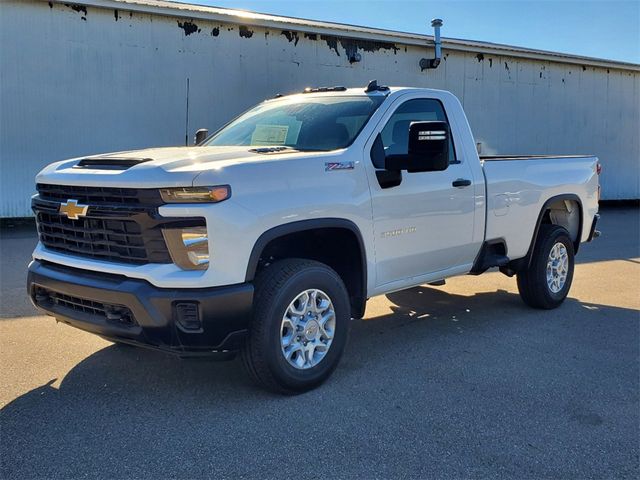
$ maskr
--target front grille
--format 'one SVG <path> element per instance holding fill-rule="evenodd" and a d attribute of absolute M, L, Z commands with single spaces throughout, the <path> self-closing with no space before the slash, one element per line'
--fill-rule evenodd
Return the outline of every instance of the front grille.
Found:
<path fill-rule="evenodd" d="M 38 305 L 46 309 L 61 310 L 70 310 L 92 316 L 108 322 L 127 327 L 134 326 L 137 324 L 133 315 L 129 308 L 123 306 L 107 304 L 64 294 L 40 287 L 36 287 L 35 296 L 35 300 Z"/>
<path fill-rule="evenodd" d="M 68 186 L 38 184 L 38 195 L 33 198 L 32 207 L 35 214 L 40 242 L 48 249 L 62 253 L 106 261 L 141 265 L 151 263 L 172 263 L 171 258 L 162 234 L 162 227 L 183 226 L 200 226 L 205 224 L 203 219 L 167 219 L 159 216 L 157 209 L 161 202 L 158 190 Z M 79 204 L 89 205 L 86 215 L 75 220 L 59 213 L 60 204 L 74 198 Z"/>
<path fill-rule="evenodd" d="M 79 255 L 96 259 L 138 264 L 153 263 L 170 263 L 171 259 L 169 254 L 160 229 L 149 229 L 143 232 L 141 224 L 135 220 L 136 215 L 131 215 L 131 219 L 100 217 L 100 212 L 92 212 L 91 215 L 77 220 L 71 220 L 57 213 L 40 208 L 36 210 L 38 231 L 41 241 L 46 248 L 60 252 Z"/>
<path fill-rule="evenodd" d="M 90 187 L 70 185 L 37 184 L 37 189 L 40 199 L 44 200 L 60 202 L 65 202 L 69 199 L 73 199 L 83 204 L 96 205 L 135 205 L 158 206 L 163 203 L 158 189 L 146 189 L 103 187 Z"/>

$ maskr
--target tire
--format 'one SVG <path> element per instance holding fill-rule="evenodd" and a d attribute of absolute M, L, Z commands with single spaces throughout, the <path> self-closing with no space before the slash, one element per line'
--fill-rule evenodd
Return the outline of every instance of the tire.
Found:
<path fill-rule="evenodd" d="M 241 352 L 243 363 L 250 377 L 261 386 L 275 392 L 290 394 L 302 393 L 318 386 L 328 378 L 337 366 L 346 345 L 350 321 L 350 305 L 347 290 L 341 278 L 334 270 L 319 262 L 301 259 L 287 259 L 275 262 L 259 273 L 255 281 L 254 313 L 247 340 Z M 306 297 L 308 308 L 318 305 L 327 309 L 320 313 L 307 312 L 308 317 L 290 314 L 293 310 L 302 309 Z M 324 327 L 319 327 L 322 320 L 316 322 L 317 330 L 309 320 L 334 317 L 331 326 L 328 320 Z M 332 332 L 332 338 L 328 347 L 319 344 L 330 341 L 322 333 Z M 289 347 L 283 346 L 285 337 L 292 338 Z M 309 353 L 300 351 L 302 347 L 316 349 Z M 293 366 L 294 361 L 306 363 L 302 366 Z M 308 341 L 307 334 L 312 336 L 315 331 L 317 336 Z M 293 318 L 293 322 L 285 321 L 285 313 L 288 318 Z M 307 366 L 307 357 L 313 358 Z M 312 296 L 317 299 L 317 303 L 311 300 Z"/>
<path fill-rule="evenodd" d="M 558 307 L 565 299 L 570 289 L 574 271 L 574 247 L 568 232 L 565 228 L 557 225 L 542 225 L 537 237 L 529 267 L 518 272 L 517 277 L 518 290 L 523 301 L 531 307 L 541 309 L 552 309 Z M 554 248 L 558 248 L 554 254 L 556 258 L 566 259 L 566 262 L 560 261 L 552 263 L 557 266 L 550 271 L 558 273 L 558 267 L 565 275 L 564 282 L 561 281 L 562 273 L 551 275 L 555 282 L 548 281 L 547 274 L 547 268 Z"/>

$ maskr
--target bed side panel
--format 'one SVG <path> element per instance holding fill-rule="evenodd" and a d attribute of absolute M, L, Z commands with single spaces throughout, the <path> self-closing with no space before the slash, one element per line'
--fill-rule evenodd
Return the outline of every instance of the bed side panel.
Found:
<path fill-rule="evenodd" d="M 507 254 L 512 261 L 526 255 L 532 240 L 536 224 L 543 205 L 548 200 L 553 197 L 569 194 L 577 195 L 582 202 L 583 212 L 583 221 L 579 239 L 586 242 L 593 218 L 598 209 L 597 188 L 596 157 L 557 158 L 524 160 L 504 160 L 493 162 L 483 162 L 486 176 L 488 208 L 486 240 L 503 238 L 507 246 Z"/>

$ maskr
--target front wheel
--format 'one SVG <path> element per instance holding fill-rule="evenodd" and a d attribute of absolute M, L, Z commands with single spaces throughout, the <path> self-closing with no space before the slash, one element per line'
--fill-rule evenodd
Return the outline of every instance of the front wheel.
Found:
<path fill-rule="evenodd" d="M 287 259 L 273 263 L 257 276 L 255 287 L 254 315 L 247 341 L 242 351 L 243 362 L 250 376 L 259 384 L 271 390 L 289 394 L 307 391 L 317 386 L 329 377 L 338 364 L 346 343 L 350 317 L 350 306 L 347 290 L 339 275 L 326 265 L 315 261 L 299 259 Z"/>
<path fill-rule="evenodd" d="M 523 301 L 531 307 L 543 309 L 552 309 L 558 307 L 565 299 L 571 286 L 574 270 L 574 248 L 568 232 L 565 228 L 557 225 L 544 225 L 540 228 L 529 267 L 517 273 L 517 283 L 519 292 Z"/>

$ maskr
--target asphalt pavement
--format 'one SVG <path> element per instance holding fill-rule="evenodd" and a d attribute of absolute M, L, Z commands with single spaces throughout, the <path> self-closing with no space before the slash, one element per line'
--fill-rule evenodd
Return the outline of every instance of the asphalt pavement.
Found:
<path fill-rule="evenodd" d="M 640 213 L 637 208 L 604 209 L 600 227 L 604 237 L 582 246 L 570 296 L 558 310 L 540 311 L 529 309 L 518 298 L 515 281 L 496 272 L 450 279 L 444 287 L 424 286 L 370 300 L 364 320 L 354 321 L 346 354 L 332 378 L 316 391 L 285 398 L 259 390 L 250 383 L 237 360 L 222 363 L 200 360 L 181 360 L 159 353 L 116 345 L 38 314 L 26 299 L 25 269 L 37 237 L 31 227 L 4 228 L 0 235 L 0 478 L 368 478 L 598 478 L 638 478 L 640 474 Z"/>

